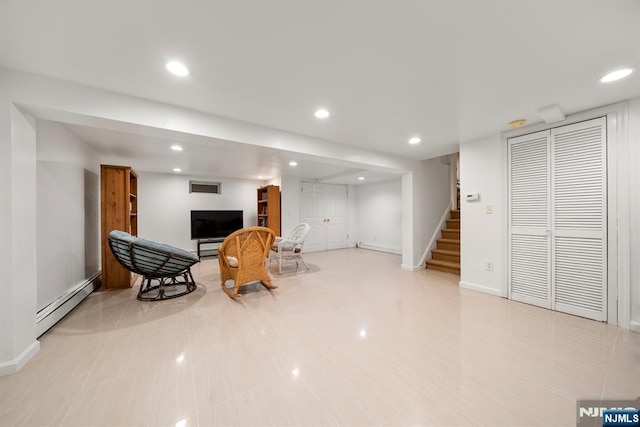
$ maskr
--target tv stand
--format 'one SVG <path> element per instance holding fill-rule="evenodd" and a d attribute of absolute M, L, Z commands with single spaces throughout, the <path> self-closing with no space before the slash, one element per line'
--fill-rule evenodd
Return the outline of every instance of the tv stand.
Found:
<path fill-rule="evenodd" d="M 197 254 L 198 258 L 201 258 L 201 245 L 205 244 L 222 243 L 224 240 L 224 238 L 205 238 L 203 239 L 198 239 L 197 242 Z M 217 248 L 214 248 L 215 253 L 211 256 L 216 256 L 217 258 Z"/>

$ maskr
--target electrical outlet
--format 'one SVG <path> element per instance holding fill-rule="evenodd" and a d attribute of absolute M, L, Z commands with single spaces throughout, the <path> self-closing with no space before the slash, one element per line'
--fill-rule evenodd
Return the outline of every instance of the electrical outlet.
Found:
<path fill-rule="evenodd" d="M 485 264 L 485 267 L 486 271 L 493 271 L 493 263 L 489 261 L 488 260 Z"/>

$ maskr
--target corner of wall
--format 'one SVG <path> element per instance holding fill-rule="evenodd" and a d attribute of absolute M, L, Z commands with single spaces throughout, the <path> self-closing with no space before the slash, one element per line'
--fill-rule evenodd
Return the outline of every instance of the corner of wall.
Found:
<path fill-rule="evenodd" d="M 8 375 L 17 372 L 22 369 L 31 358 L 39 351 L 40 347 L 40 342 L 36 340 L 22 352 L 19 356 L 12 360 L 8 362 L 0 363 L 0 376 Z"/>

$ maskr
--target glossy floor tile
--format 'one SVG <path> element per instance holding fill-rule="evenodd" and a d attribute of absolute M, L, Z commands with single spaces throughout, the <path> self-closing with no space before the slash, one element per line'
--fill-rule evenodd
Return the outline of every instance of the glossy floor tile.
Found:
<path fill-rule="evenodd" d="M 193 268 L 199 289 L 187 296 L 162 302 L 137 302 L 135 289 L 94 293 L 41 338 L 41 350 L 20 372 L 0 378 L 0 425 L 37 425 L 261 426 L 575 425 L 576 399 L 590 397 L 632 398 L 640 395 L 640 335 L 598 322 L 554 312 L 459 288 L 457 276 L 430 270 L 402 271 L 399 256 L 354 249 L 305 254 L 310 270 L 277 275 L 275 265 L 272 274 L 279 288 L 271 292 L 259 285 L 248 285 L 240 301 L 233 301 L 220 290 L 217 260 L 210 257 Z"/>

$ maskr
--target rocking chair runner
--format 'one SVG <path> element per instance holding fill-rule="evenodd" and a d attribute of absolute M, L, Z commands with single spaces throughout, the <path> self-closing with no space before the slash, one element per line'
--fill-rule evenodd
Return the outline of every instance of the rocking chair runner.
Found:
<path fill-rule="evenodd" d="M 222 290 L 230 297 L 236 299 L 241 296 L 238 292 L 240 286 L 253 281 L 260 281 L 266 288 L 271 289 L 277 288 L 272 282 L 271 278 L 265 267 L 265 261 L 268 256 L 269 250 L 275 239 L 275 233 L 269 228 L 256 226 L 240 229 L 229 235 L 218 248 Z M 226 280 L 234 280 L 233 293 L 226 285 Z"/>

